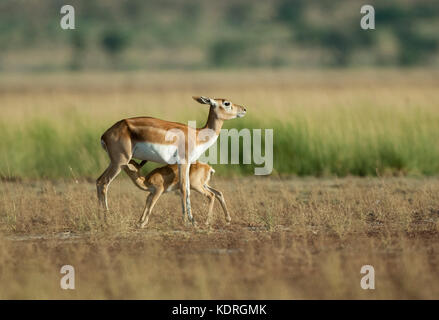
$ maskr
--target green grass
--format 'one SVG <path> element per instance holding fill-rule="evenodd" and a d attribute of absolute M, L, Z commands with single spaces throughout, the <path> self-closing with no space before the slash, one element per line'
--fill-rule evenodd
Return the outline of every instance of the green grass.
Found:
<path fill-rule="evenodd" d="M 265 119 L 248 117 L 228 123 L 225 127 L 238 129 L 270 128 L 274 129 L 274 144 L 273 148 L 274 164 L 273 174 L 308 176 L 339 176 L 354 175 L 363 176 L 380 174 L 434 175 L 439 173 L 439 132 L 437 128 L 439 113 L 433 109 L 411 108 L 392 108 L 386 109 L 362 107 L 351 108 L 342 107 L 310 112 L 296 111 L 283 120 Z M 69 113 L 56 121 L 36 119 L 22 122 L 20 126 L 9 124 L 5 121 L 0 122 L 0 175 L 4 177 L 49 178 L 77 178 L 81 177 L 96 178 L 106 167 L 108 159 L 100 144 L 100 136 L 109 124 L 97 124 L 79 114 Z M 214 165 L 218 175 L 246 175 L 253 174 L 254 165 L 223 165 Z M 148 171 L 154 165 L 150 165 L 144 171 Z"/>
<path fill-rule="evenodd" d="M 9 126 L 4 123 L 0 126 L 0 134 L 3 138 L 0 144 L 1 156 L 0 175 L 4 177 L 56 178 L 61 177 L 91 177 L 97 174 L 105 165 L 105 154 L 100 146 L 99 139 L 101 131 L 90 126 L 86 126 L 77 121 L 72 125 L 60 128 L 50 121 L 44 120 L 33 120 L 18 129 L 14 126 Z"/>

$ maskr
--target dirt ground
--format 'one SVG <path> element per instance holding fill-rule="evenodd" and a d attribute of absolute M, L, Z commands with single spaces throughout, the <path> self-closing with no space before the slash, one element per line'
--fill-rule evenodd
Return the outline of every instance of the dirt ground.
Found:
<path fill-rule="evenodd" d="M 111 211 L 106 220 L 97 206 L 94 182 L 88 181 L 63 181 L 23 180 L 0 181 L 0 298 L 5 299 L 213 299 L 374 299 L 439 298 L 439 178 L 354 178 L 332 179 L 255 177 L 222 179 L 214 176 L 212 184 L 223 192 L 232 217 L 231 225 L 226 224 L 220 205 L 215 202 L 214 221 L 210 228 L 204 226 L 208 201 L 192 192 L 194 215 L 198 222 L 197 227 L 184 225 L 181 218 L 179 194 L 166 194 L 158 201 L 147 229 L 137 229 L 136 223 L 140 216 L 146 196 L 126 179 L 119 178 L 110 186 L 109 201 Z M 64 264 L 75 267 L 75 290 L 60 289 L 61 268 Z M 363 290 L 360 285 L 362 265 L 372 265 L 375 270 L 375 290 Z"/>

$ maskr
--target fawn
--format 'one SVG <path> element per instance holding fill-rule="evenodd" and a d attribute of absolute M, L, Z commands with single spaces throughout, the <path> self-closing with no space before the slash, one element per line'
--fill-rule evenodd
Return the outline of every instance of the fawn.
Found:
<path fill-rule="evenodd" d="M 138 188 L 150 192 L 146 200 L 146 204 L 142 215 L 139 221 L 140 227 L 144 228 L 147 224 L 153 208 L 157 201 L 163 193 L 179 190 L 178 164 L 167 165 L 153 170 L 145 176 L 140 175 L 140 170 L 146 161 L 139 164 L 132 160 L 127 165 L 131 167 L 124 170 Z M 224 212 L 226 221 L 230 223 L 231 219 L 222 193 L 208 185 L 211 176 L 215 171 L 210 165 L 197 161 L 191 164 L 189 176 L 190 182 L 190 188 L 206 196 L 210 200 L 206 225 L 209 225 L 213 208 L 215 197 L 219 200 Z"/>

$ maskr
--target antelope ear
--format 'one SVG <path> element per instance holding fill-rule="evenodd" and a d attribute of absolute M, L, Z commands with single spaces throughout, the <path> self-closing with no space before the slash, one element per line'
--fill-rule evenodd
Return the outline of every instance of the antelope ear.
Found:
<path fill-rule="evenodd" d="M 193 96 L 192 98 L 196 101 L 200 103 L 201 104 L 209 104 L 210 106 L 211 102 L 211 99 L 203 96 Z"/>

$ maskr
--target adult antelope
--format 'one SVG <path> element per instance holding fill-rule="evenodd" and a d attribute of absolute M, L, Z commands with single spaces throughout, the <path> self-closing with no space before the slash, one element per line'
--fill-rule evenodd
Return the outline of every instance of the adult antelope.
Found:
<path fill-rule="evenodd" d="M 207 122 L 203 128 L 193 128 L 183 124 L 149 117 L 140 117 L 125 119 L 117 122 L 104 133 L 101 138 L 101 144 L 108 154 L 111 162 L 108 167 L 96 181 L 98 198 L 101 204 L 108 210 L 107 193 L 109 184 L 122 170 L 135 172 L 137 169 L 129 162 L 133 158 L 143 160 L 143 164 L 148 161 L 166 164 L 178 164 L 179 187 L 181 192 L 182 202 L 183 220 L 187 216 L 192 223 L 194 222 L 191 212 L 190 201 L 190 181 L 189 176 L 190 164 L 196 161 L 217 139 L 224 121 L 245 116 L 246 109 L 225 99 L 213 99 L 205 97 L 193 97 L 197 102 L 210 106 Z"/>

